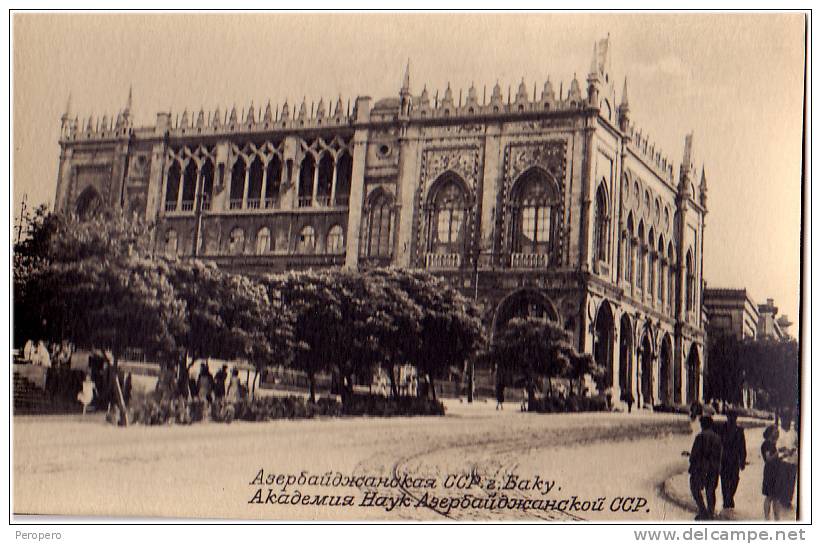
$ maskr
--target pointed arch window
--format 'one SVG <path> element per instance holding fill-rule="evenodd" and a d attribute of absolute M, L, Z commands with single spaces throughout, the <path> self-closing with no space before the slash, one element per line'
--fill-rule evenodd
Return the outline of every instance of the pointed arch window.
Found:
<path fill-rule="evenodd" d="M 256 239 L 256 245 L 255 252 L 257 255 L 261 255 L 270 252 L 270 231 L 267 227 L 263 227 L 257 232 Z"/>
<path fill-rule="evenodd" d="M 261 207 L 264 171 L 262 160 L 259 156 L 255 156 L 250 165 L 248 172 L 248 189 L 245 207 L 249 209 L 258 209 Z"/>
<path fill-rule="evenodd" d="M 695 290 L 692 252 L 689 249 L 686 256 L 685 265 L 686 299 L 686 308 L 688 312 L 693 310 L 694 306 L 694 290 Z"/>
<path fill-rule="evenodd" d="M 640 222 L 638 230 L 637 241 L 637 256 L 636 285 L 639 290 L 644 290 L 644 275 L 645 253 L 645 243 L 646 245 L 644 226 L 643 222 Z"/>
<path fill-rule="evenodd" d="M 297 253 L 312 253 L 315 251 L 316 243 L 316 237 L 315 230 L 311 225 L 306 225 L 301 230 L 297 242 Z"/>
<path fill-rule="evenodd" d="M 229 239 L 229 245 L 228 250 L 230 254 L 234 255 L 238 255 L 242 254 L 244 250 L 245 236 L 244 230 L 240 227 L 236 227 L 230 232 Z"/>
<path fill-rule="evenodd" d="M 657 256 L 659 264 L 658 269 L 657 296 L 658 302 L 663 306 L 664 302 L 665 288 L 666 264 L 663 239 L 660 234 L 658 241 L 657 250 Z"/>
<path fill-rule="evenodd" d="M 511 214 L 513 228 L 511 246 L 513 255 L 512 266 L 543 266 L 557 258 L 557 236 L 561 211 L 559 207 L 559 192 L 556 183 L 542 170 L 534 168 L 524 173 L 515 183 L 512 191 Z"/>
<path fill-rule="evenodd" d="M 334 160 L 330 152 L 325 151 L 321 157 L 319 162 L 317 179 L 316 198 L 317 204 L 321 206 L 330 206 L 334 172 Z"/>
<path fill-rule="evenodd" d="M 307 153 L 300 164 L 298 192 L 298 207 L 309 207 L 313 205 L 313 184 L 316 168 L 316 163 L 312 153 Z"/>
<path fill-rule="evenodd" d="M 182 188 L 181 211 L 186 212 L 193 211 L 198 172 L 198 168 L 196 163 L 193 159 L 189 159 L 188 163 L 184 171 Z"/>
<path fill-rule="evenodd" d="M 600 184 L 596 194 L 594 216 L 594 231 L 593 238 L 594 246 L 593 250 L 594 258 L 600 261 L 609 262 L 609 223 L 610 221 L 608 211 L 606 192 L 603 184 Z"/>
<path fill-rule="evenodd" d="M 668 258 L 668 267 L 667 290 L 668 310 L 672 315 L 675 311 L 676 302 L 675 295 L 675 273 L 676 267 L 674 259 L 674 254 L 672 242 L 668 242 L 668 248 L 667 252 Z"/>
<path fill-rule="evenodd" d="M 340 206 L 347 206 L 349 202 L 352 174 L 352 157 L 346 150 L 339 157 L 337 167 L 335 195 L 335 205 Z"/>
<path fill-rule="evenodd" d="M 202 210 L 211 210 L 211 202 L 213 194 L 214 176 L 214 168 L 213 163 L 209 157 L 203 164 L 201 169 L 202 183 L 202 202 L 201 200 Z"/>
<path fill-rule="evenodd" d="M 342 227 L 339 225 L 334 225 L 328 232 L 326 243 L 326 249 L 327 253 L 336 254 L 344 253 L 345 249 L 344 233 Z"/>
<path fill-rule="evenodd" d="M 381 191 L 372 199 L 368 210 L 367 225 L 363 247 L 365 256 L 371 258 L 381 258 L 390 257 L 392 253 L 393 202 L 392 196 Z"/>
<path fill-rule="evenodd" d="M 181 178 L 181 168 L 179 163 L 177 160 L 173 160 L 168 170 L 166 180 L 165 211 L 168 212 L 176 211 L 179 194 Z"/>
<path fill-rule="evenodd" d="M 429 248 L 432 252 L 441 254 L 462 252 L 464 239 L 466 210 L 466 197 L 465 192 L 459 180 L 453 176 L 441 181 L 431 200 L 430 217 Z"/>
<path fill-rule="evenodd" d="M 238 157 L 233 165 L 231 175 L 231 182 L 229 200 L 229 209 L 242 209 L 245 188 L 246 174 L 246 164 L 243 157 Z"/>
<path fill-rule="evenodd" d="M 266 176 L 264 202 L 264 208 L 279 208 L 280 188 L 282 173 L 282 163 L 278 155 L 274 155 L 269 161 L 266 168 Z"/>
<path fill-rule="evenodd" d="M 654 229 L 651 227 L 649 231 L 647 245 L 647 263 L 648 267 L 647 272 L 647 293 L 651 299 L 655 294 L 656 270 L 655 246 L 654 242 L 655 234 Z"/>

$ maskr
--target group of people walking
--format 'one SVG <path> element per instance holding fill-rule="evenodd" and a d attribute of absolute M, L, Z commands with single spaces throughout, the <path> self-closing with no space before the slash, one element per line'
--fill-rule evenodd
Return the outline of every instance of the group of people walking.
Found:
<path fill-rule="evenodd" d="M 724 510 L 735 508 L 735 496 L 740 480 L 740 474 L 747 466 L 747 449 L 744 431 L 737 423 L 737 412 L 728 410 L 726 424 L 716 423 L 710 415 L 702 415 L 699 419 L 701 431 L 695 436 L 689 456 L 689 476 L 690 490 L 697 507 L 696 521 L 715 519 L 716 491 L 720 480 Z M 795 481 L 795 472 L 785 460 L 790 455 L 794 455 L 794 450 L 780 449 L 776 445 L 779 435 L 777 425 L 769 425 L 765 431 L 761 452 L 764 464 L 762 491 L 764 498 L 764 519 L 781 519 L 785 510 L 790 507 Z"/>
<path fill-rule="evenodd" d="M 172 365 L 164 367 L 157 382 L 156 391 L 160 399 L 171 399 L 179 397 L 190 398 L 198 398 L 209 403 L 217 401 L 238 402 L 244 396 L 244 388 L 240 381 L 238 368 L 233 368 L 229 379 L 227 365 L 223 365 L 216 373 L 212 375 L 207 363 L 201 363 L 199 373 L 196 378 L 189 377 L 189 366 L 180 361 L 176 368 Z"/>

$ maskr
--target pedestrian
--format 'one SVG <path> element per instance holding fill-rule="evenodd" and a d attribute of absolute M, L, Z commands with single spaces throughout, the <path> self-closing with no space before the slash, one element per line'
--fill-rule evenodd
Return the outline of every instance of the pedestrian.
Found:
<path fill-rule="evenodd" d="M 241 400 L 241 392 L 240 390 L 241 386 L 239 376 L 239 370 L 236 368 L 232 368 L 232 373 L 226 393 L 226 400 L 229 402 L 236 403 Z"/>
<path fill-rule="evenodd" d="M 503 410 L 504 396 L 504 385 L 501 380 L 497 380 L 496 385 L 496 399 L 497 401 L 496 410 Z"/>
<path fill-rule="evenodd" d="M 690 486 L 691 493 L 696 503 L 698 512 L 695 518 L 697 520 L 708 520 L 713 518 L 715 514 L 716 491 L 720 470 L 722 451 L 721 439 L 714 430 L 712 417 L 702 416 L 700 420 L 701 431 L 695 439 L 690 454 L 689 464 Z"/>
<path fill-rule="evenodd" d="M 90 373 L 86 373 L 82 386 L 82 390 L 78 394 L 77 400 L 82 404 L 82 412 L 85 416 L 88 407 L 91 403 L 94 397 L 94 383 L 91 378 Z"/>
<path fill-rule="evenodd" d="M 32 363 L 34 358 L 35 350 L 36 343 L 31 339 L 30 339 L 25 342 L 23 350 L 23 360 L 28 363 Z"/>
<path fill-rule="evenodd" d="M 624 399 L 628 407 L 628 413 L 631 413 L 633 404 L 635 401 L 634 397 L 631 391 L 628 390 L 624 395 Z"/>
<path fill-rule="evenodd" d="M 737 414 L 735 410 L 729 410 L 727 414 L 727 420 L 722 433 L 722 446 L 721 469 L 720 475 L 723 504 L 724 509 L 735 508 L 734 497 L 738 486 L 740 471 L 745 469 L 746 461 L 746 444 L 744 430 L 737 425 Z"/>
<path fill-rule="evenodd" d="M 785 510 L 791 508 L 797 478 L 798 448 L 798 435 L 792 418 L 790 414 L 781 416 L 781 428 L 776 445 L 778 450 L 781 462 L 778 480 L 778 487 L 780 503 Z"/>
<path fill-rule="evenodd" d="M 50 355 L 45 343 L 43 340 L 39 340 L 36 344 L 32 360 L 33 364 L 47 368 L 51 367 Z"/>
<path fill-rule="evenodd" d="M 762 492 L 764 499 L 763 507 L 765 520 L 770 520 L 771 511 L 772 511 L 773 519 L 777 521 L 781 519 L 782 511 L 782 507 L 779 501 L 779 474 L 781 471 L 781 461 L 778 450 L 776 445 L 778 440 L 779 434 L 777 425 L 770 425 L 765 430 L 763 434 L 764 440 L 761 447 L 761 453 L 765 463 L 763 471 Z"/>
<path fill-rule="evenodd" d="M 129 406 L 132 393 L 132 375 L 129 371 L 124 381 L 123 389 L 122 394 L 123 392 L 123 401 L 126 407 Z"/>
<path fill-rule="evenodd" d="M 206 363 L 202 363 L 200 369 L 200 373 L 197 381 L 198 395 L 201 400 L 209 402 L 211 401 L 211 395 L 214 384 L 214 379 L 210 372 Z"/>
<path fill-rule="evenodd" d="M 225 394 L 225 389 L 227 377 L 227 365 L 223 365 L 217 372 L 214 377 L 214 395 L 216 399 L 220 399 L 224 398 Z"/>
<path fill-rule="evenodd" d="M 525 412 L 527 411 L 528 407 L 528 393 L 527 388 L 523 387 L 522 390 L 522 396 L 520 408 L 520 411 Z"/>

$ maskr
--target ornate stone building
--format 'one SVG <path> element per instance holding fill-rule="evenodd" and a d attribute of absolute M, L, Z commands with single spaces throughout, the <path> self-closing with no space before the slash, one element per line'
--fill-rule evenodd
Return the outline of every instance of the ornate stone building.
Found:
<path fill-rule="evenodd" d="M 124 208 L 157 223 L 156 251 L 211 259 L 228 268 L 249 273 L 338 266 L 362 269 L 388 265 L 423 268 L 441 275 L 482 305 L 491 334 L 514 315 L 540 315 L 556 319 L 573 333 L 579 349 L 590 352 L 607 368 L 615 399 L 628 389 L 639 404 L 686 403 L 701 396 L 704 335 L 701 310 L 702 256 L 707 187 L 703 170 L 699 179 L 693 166 L 692 135 L 685 138 L 683 160 L 677 169 L 631 122 L 626 79 L 618 103 L 606 39 L 596 43 L 584 90 L 575 75 L 567 90 L 548 79 L 540 89 L 522 84 L 505 98 L 498 82 L 488 95 L 471 86 L 465 97 L 448 87 L 442 96 L 412 92 L 407 68 L 398 96 L 375 101 L 361 95 L 352 106 L 337 102 L 255 109 L 157 115 L 155 126 L 133 127 L 130 98 L 116 118 L 83 121 L 63 115 L 56 209 L 84 215 L 100 207 Z"/>

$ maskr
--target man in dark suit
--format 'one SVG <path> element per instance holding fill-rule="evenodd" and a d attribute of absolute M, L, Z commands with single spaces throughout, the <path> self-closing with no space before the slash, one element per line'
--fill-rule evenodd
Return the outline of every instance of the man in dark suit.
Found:
<path fill-rule="evenodd" d="M 722 433 L 722 451 L 720 477 L 723 502 L 723 508 L 735 508 L 734 497 L 738 486 L 740 470 L 744 470 L 746 463 L 746 443 L 744 430 L 737 425 L 737 413 L 730 410 L 727 414 L 727 420 Z"/>
<path fill-rule="evenodd" d="M 720 437 L 713 429 L 713 419 L 707 415 L 700 418 L 701 431 L 694 440 L 690 455 L 690 463 L 689 468 L 691 492 L 698 509 L 696 520 L 705 520 L 712 519 L 715 514 L 716 491 L 720 471 L 722 451 L 722 442 Z M 702 493 L 702 489 L 706 498 L 706 505 Z"/>

